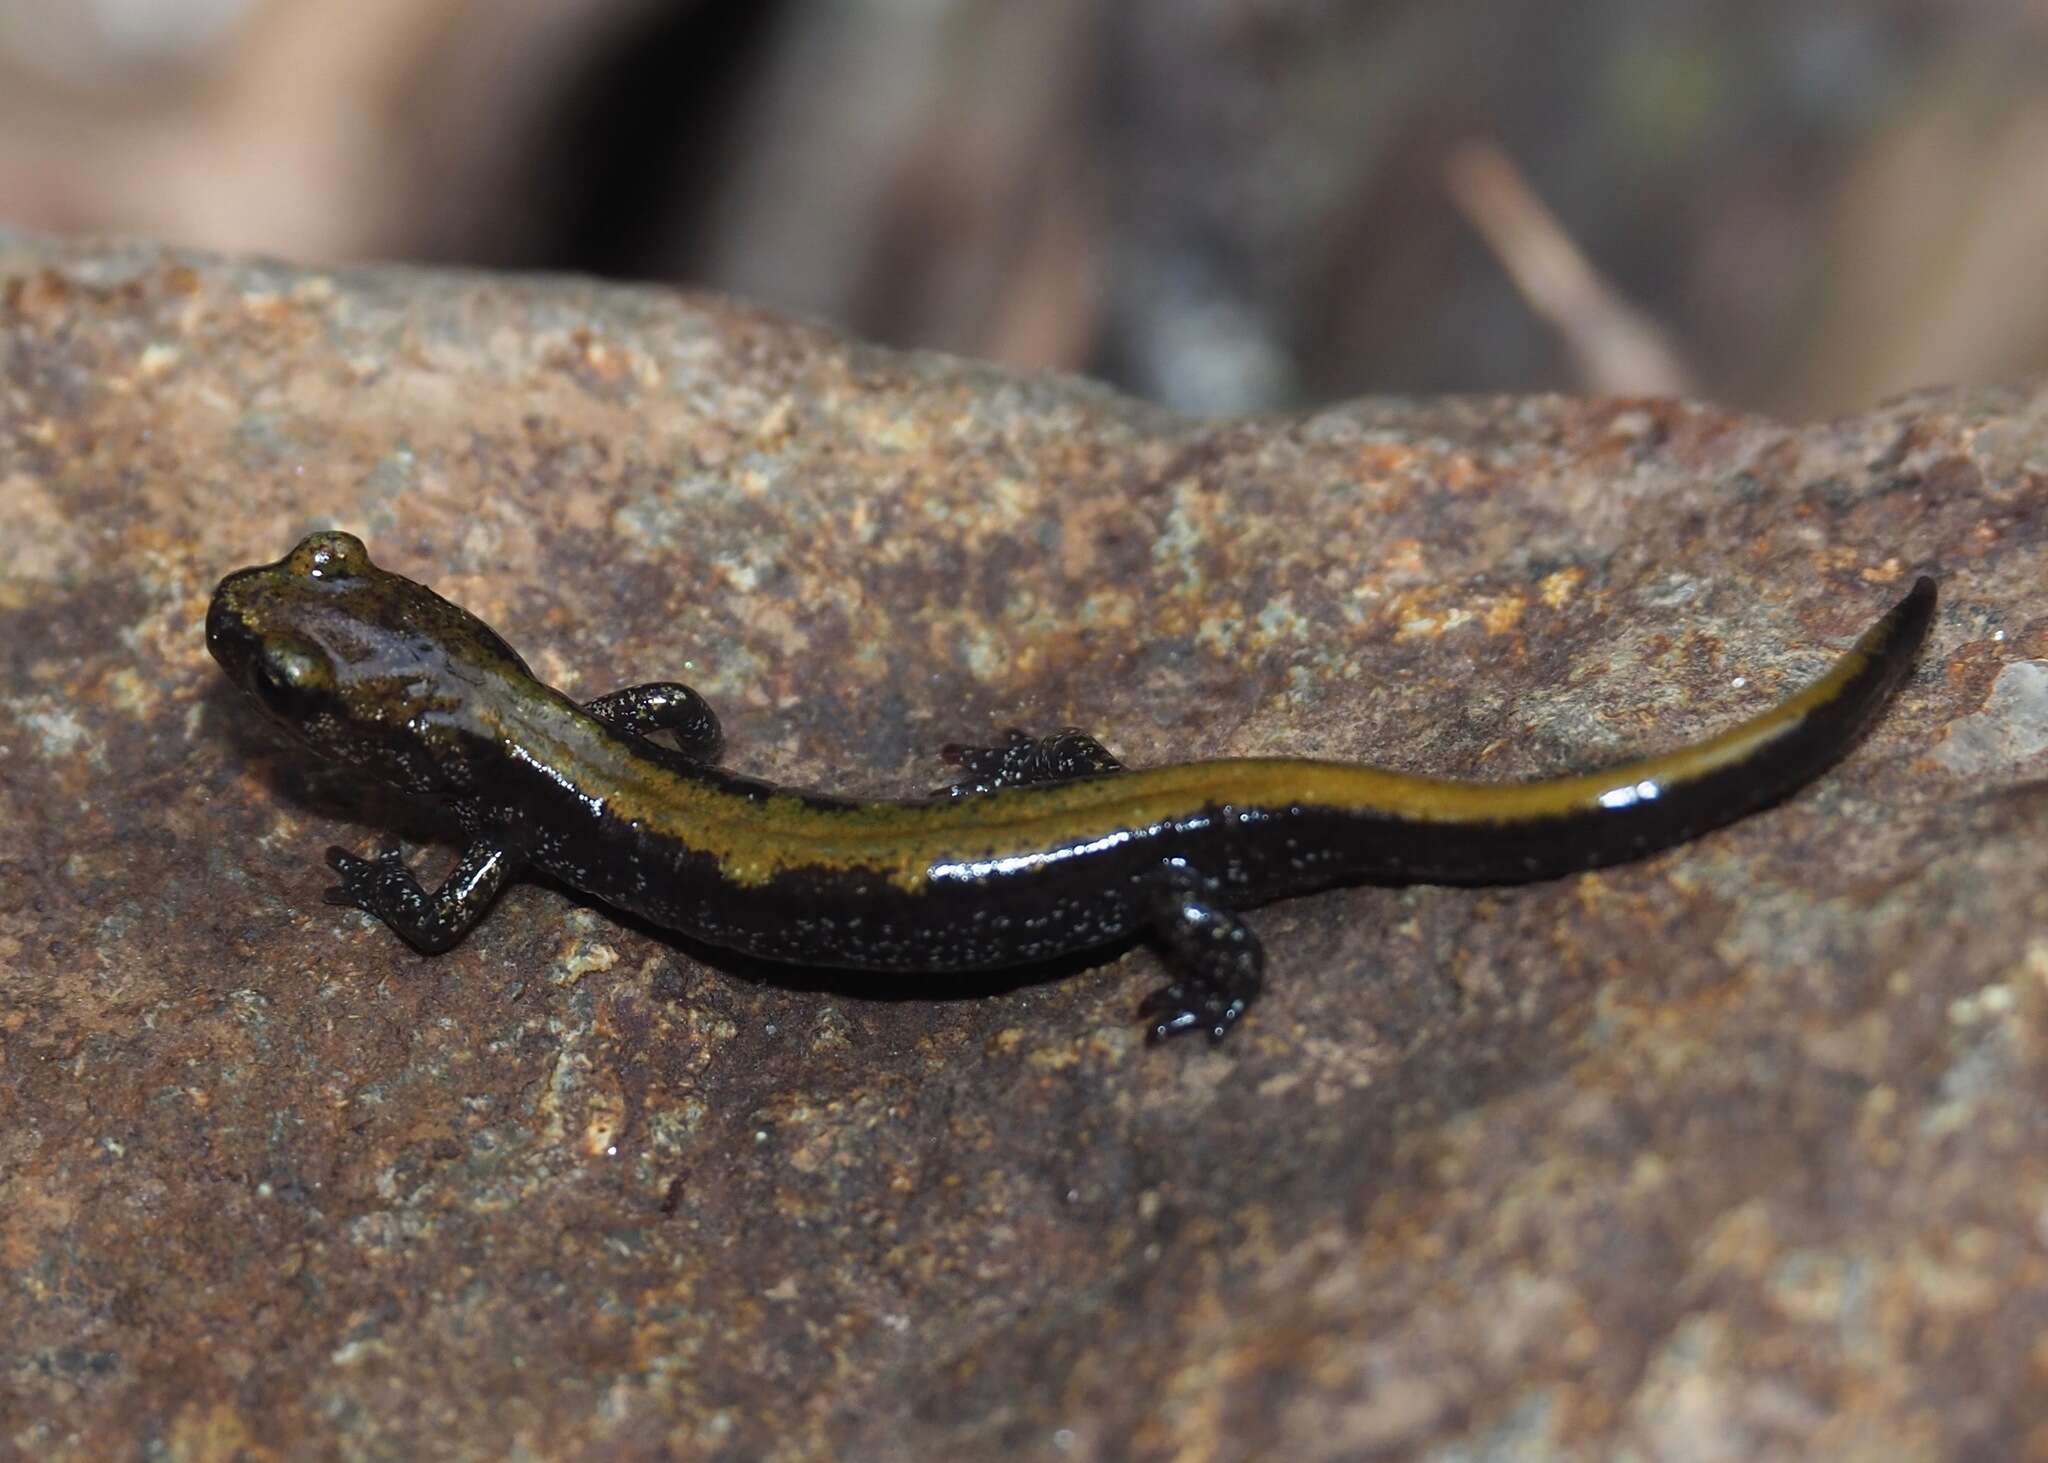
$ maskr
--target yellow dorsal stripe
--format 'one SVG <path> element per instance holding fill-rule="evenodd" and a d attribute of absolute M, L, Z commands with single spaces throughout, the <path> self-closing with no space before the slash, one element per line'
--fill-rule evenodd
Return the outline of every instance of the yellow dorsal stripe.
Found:
<path fill-rule="evenodd" d="M 718 860 L 726 876 L 750 885 L 791 869 L 868 870 L 901 885 L 916 887 L 932 864 L 984 860 L 1093 839 L 1182 817 L 1211 806 L 1314 807 L 1423 823 L 1511 824 L 1617 807 L 1741 764 L 1841 697 L 1885 650 L 1907 605 L 1903 604 L 1875 625 L 1819 679 L 1779 705 L 1715 737 L 1666 753 L 1572 776 L 1513 783 L 1486 783 L 1419 776 L 1353 763 L 1276 758 L 1232 759 L 1172 765 L 941 801 L 882 801 L 819 809 L 790 794 L 756 802 L 680 776 L 641 757 L 588 759 L 589 736 L 562 725 L 553 766 L 589 768 L 588 786 L 614 788 L 613 813 L 643 822 Z"/>

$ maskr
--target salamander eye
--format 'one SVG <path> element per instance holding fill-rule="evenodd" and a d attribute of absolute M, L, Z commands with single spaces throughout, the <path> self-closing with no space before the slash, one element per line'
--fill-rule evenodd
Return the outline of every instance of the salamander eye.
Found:
<path fill-rule="evenodd" d="M 320 667 L 316 661 L 300 652 L 281 648 L 267 649 L 253 664 L 252 687 L 259 699 L 274 712 L 289 715 L 303 706 L 308 693 L 314 690 L 320 677 Z"/>

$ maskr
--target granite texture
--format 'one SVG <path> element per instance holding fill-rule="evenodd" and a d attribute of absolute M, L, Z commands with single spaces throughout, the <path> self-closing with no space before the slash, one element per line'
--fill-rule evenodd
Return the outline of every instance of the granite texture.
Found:
<path fill-rule="evenodd" d="M 1645 1458 L 2048 1457 L 2048 388 L 1927 394 L 1825 425 L 1793 426 L 1670 401 L 1364 401 L 1296 418 L 1197 424 L 1081 384 L 878 350 L 724 301 L 574 282 L 376 269 L 327 273 L 0 235 L 0 1449 L 40 1458 L 482 1457 Z M 944 781 L 939 745 L 1016 724 L 1090 726 L 1130 761 L 1287 750 L 1504 779 L 1676 744 L 1759 709 L 1816 670 L 1924 570 L 1945 596 L 1924 662 L 1865 746 L 1789 804 L 1637 865 L 1516 890 L 1343 889 L 1261 912 L 1272 989 L 1225 1046 L 1143 1047 L 1132 1009 L 1160 971 L 1149 950 L 1029 980 L 867 982 L 735 967 L 550 887 L 523 883 L 457 952 L 424 960 L 363 916 L 322 905 L 321 848 L 433 827 L 304 763 L 253 725 L 204 653 L 199 622 L 215 579 L 326 524 L 481 613 L 565 690 L 688 678 L 724 713 L 731 766 L 836 791 L 910 793 Z"/>

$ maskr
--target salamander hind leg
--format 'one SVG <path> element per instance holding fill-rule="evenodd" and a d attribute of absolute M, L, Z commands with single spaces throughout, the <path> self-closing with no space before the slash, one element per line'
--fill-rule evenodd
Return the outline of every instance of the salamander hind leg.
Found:
<path fill-rule="evenodd" d="M 662 753 L 678 751 L 683 759 L 696 764 L 714 761 L 722 747 L 722 729 L 714 711 L 698 691 L 681 683 L 657 682 L 626 687 L 585 703 L 583 709 L 616 731 L 645 742 L 656 732 L 667 732 L 677 744 L 673 749 L 650 741 L 650 750 Z"/>
<path fill-rule="evenodd" d="M 1168 866 L 1146 886 L 1143 909 L 1151 934 L 1164 946 L 1180 977 L 1146 998 L 1138 1007 L 1152 1044 L 1193 1032 L 1206 1032 L 1212 1043 L 1222 1041 L 1262 990 L 1265 954 L 1255 934 L 1241 918 L 1216 902 L 1212 885 L 1193 870 L 1177 864 Z"/>
<path fill-rule="evenodd" d="M 476 925 L 516 866 L 505 846 L 486 840 L 472 841 L 449 876 L 431 893 L 420 884 L 395 847 L 367 860 L 338 847 L 329 847 L 325 859 L 342 881 L 325 892 L 326 903 L 360 909 L 377 917 L 422 954 L 436 954 L 452 948 Z"/>
<path fill-rule="evenodd" d="M 965 796 L 1007 788 L 1062 782 L 1077 778 L 1123 770 L 1123 763 L 1095 738 L 1071 726 L 1039 739 L 1019 729 L 1010 729 L 1003 745 L 982 748 L 950 743 L 941 750 L 946 761 L 962 769 L 965 775 L 942 791 L 948 796 Z"/>

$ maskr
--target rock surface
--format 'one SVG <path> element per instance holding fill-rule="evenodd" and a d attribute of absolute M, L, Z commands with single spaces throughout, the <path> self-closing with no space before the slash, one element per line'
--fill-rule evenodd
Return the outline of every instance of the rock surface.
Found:
<path fill-rule="evenodd" d="M 1084 385 L 875 350 L 724 302 L 580 283 L 379 270 L 322 273 L 0 236 L 0 1447 L 36 1457 L 541 1456 L 1547 1457 L 2048 1457 L 2048 389 L 1932 394 L 1801 428 L 1670 402 L 1373 401 L 1288 420 L 1190 423 Z M 1352 888 L 1265 910 L 1272 990 L 1226 1046 L 1142 1047 L 1131 1010 L 1160 972 L 1146 949 L 1052 980 L 869 984 L 732 969 L 551 887 L 520 884 L 457 952 L 422 960 L 365 918 L 321 904 L 325 844 L 374 845 L 395 814 L 257 732 L 202 650 L 200 619 L 214 580 L 322 524 L 361 532 L 379 559 L 476 609 L 565 690 L 688 678 L 724 713 L 732 766 L 808 785 L 903 794 L 942 782 L 939 745 L 1013 724 L 1090 726 L 1131 761 L 1286 750 L 1500 779 L 1580 766 L 1697 736 L 1759 709 L 1818 668 L 1924 570 L 1945 596 L 1924 663 L 1863 748 L 1789 804 L 1641 864 L 1520 890 Z"/>

